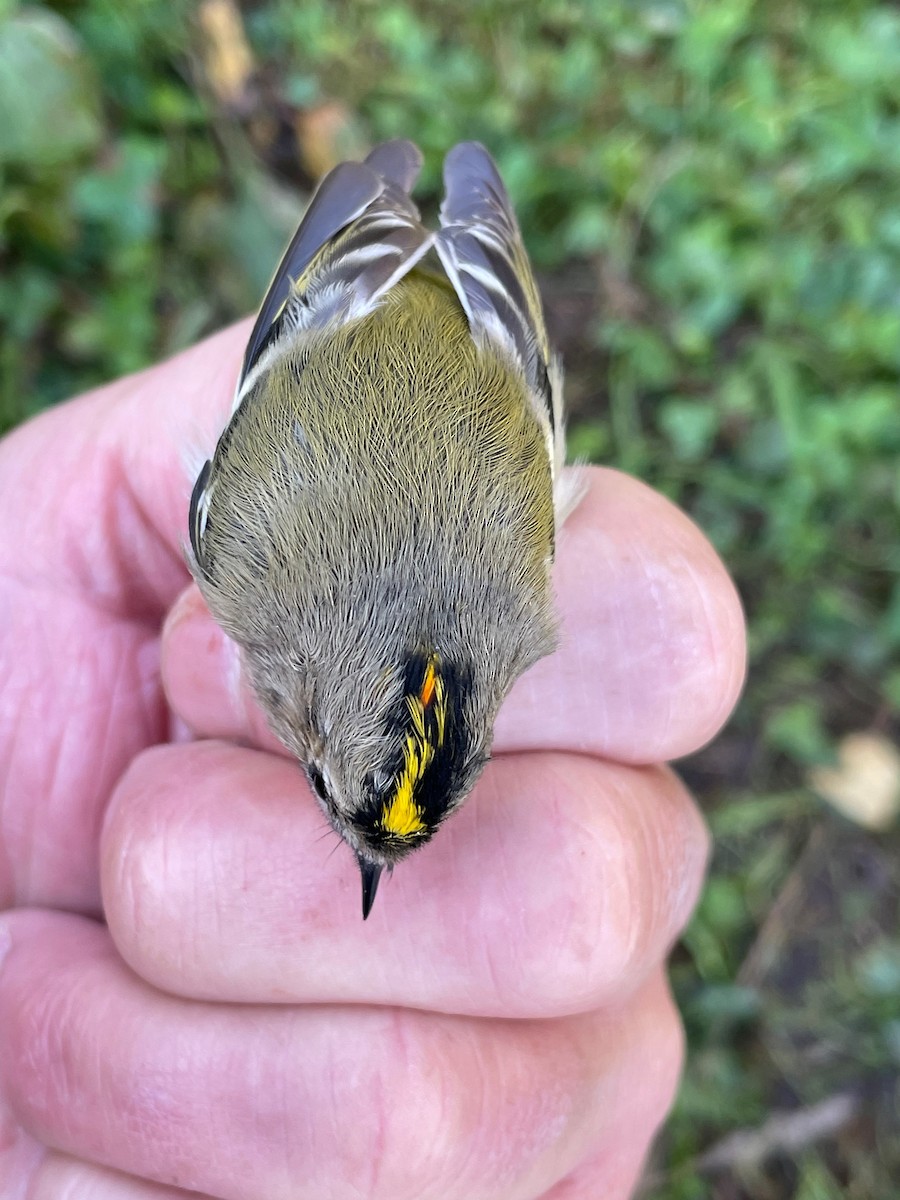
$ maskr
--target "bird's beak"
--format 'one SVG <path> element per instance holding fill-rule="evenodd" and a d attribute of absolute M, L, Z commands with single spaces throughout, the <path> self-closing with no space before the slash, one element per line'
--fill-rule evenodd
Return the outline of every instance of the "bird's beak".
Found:
<path fill-rule="evenodd" d="M 374 901 L 383 867 L 368 860 L 358 854 L 358 861 L 362 879 L 362 912 L 364 920 L 369 916 Z"/>

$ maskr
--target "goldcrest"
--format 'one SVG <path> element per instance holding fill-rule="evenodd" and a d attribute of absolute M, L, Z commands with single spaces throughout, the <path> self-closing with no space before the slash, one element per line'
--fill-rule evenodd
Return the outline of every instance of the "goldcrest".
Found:
<path fill-rule="evenodd" d="M 549 346 L 538 293 L 507 192 L 488 152 L 477 143 L 460 143 L 446 156 L 439 231 L 426 229 L 409 195 L 422 165 L 419 150 L 406 140 L 377 147 L 363 163 L 343 163 L 327 174 L 314 196 L 267 292 L 246 349 L 230 421 L 195 483 L 189 515 L 193 573 L 212 615 L 240 646 L 251 682 L 275 734 L 301 761 L 328 821 L 355 853 L 362 873 L 364 918 L 369 913 L 381 874 L 428 841 L 469 794 L 489 756 L 496 713 L 513 683 L 531 664 L 554 649 L 556 633 L 550 577 L 556 525 L 574 497 L 559 485 L 564 452 L 560 371 Z"/>

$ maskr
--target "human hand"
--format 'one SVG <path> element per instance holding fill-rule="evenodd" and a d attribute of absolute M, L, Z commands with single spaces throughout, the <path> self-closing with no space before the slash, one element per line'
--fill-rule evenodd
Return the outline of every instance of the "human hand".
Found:
<path fill-rule="evenodd" d="M 661 964 L 697 898 L 707 848 L 702 824 L 682 785 L 660 763 L 695 749 L 715 733 L 732 707 L 743 676 L 743 624 L 734 590 L 712 550 L 683 514 L 638 482 L 610 470 L 591 470 L 589 493 L 561 536 L 556 574 L 563 644 L 519 681 L 498 719 L 493 759 L 465 809 L 383 886 L 369 922 L 361 923 L 354 856 L 322 839 L 324 821 L 299 768 L 275 743 L 241 681 L 235 650 L 208 616 L 182 562 L 190 473 L 182 463 L 186 443 L 209 451 L 224 424 L 247 329 L 230 329 L 172 361 L 44 414 L 0 444 L 0 798 L 0 885 L 8 950 L 0 975 L 0 1180 L 28 1200 L 187 1200 L 186 1188 L 222 1200 L 343 1197 L 587 1200 L 626 1198 L 677 1082 L 682 1040 Z"/>

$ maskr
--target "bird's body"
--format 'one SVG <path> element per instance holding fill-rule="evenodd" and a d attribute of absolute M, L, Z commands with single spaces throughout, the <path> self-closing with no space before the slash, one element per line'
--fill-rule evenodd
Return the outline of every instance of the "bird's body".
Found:
<path fill-rule="evenodd" d="M 468 793 L 488 756 L 494 717 L 512 682 L 535 660 L 553 649 L 555 637 L 550 577 L 554 540 L 552 405 L 536 385 L 548 384 L 547 369 L 528 372 L 512 346 L 473 336 L 473 319 L 441 256 L 422 263 L 431 241 L 414 245 L 411 264 L 372 301 L 350 303 L 326 273 L 355 254 L 362 270 L 374 259 L 355 222 L 329 240 L 301 281 L 292 278 L 280 310 L 248 351 L 236 411 L 194 493 L 192 530 L 198 582 L 214 616 L 243 649 L 250 676 L 275 732 L 302 761 L 331 821 L 356 852 L 370 879 L 427 839 Z M 325 320 L 310 320 L 318 287 Z M 286 313 L 288 323 L 275 338 L 270 329 Z M 373 225 L 384 234 L 385 216 L 375 211 Z"/>

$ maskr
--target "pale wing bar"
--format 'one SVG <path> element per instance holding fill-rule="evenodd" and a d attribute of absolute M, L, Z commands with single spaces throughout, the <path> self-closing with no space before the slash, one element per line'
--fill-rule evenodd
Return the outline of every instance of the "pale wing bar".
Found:
<path fill-rule="evenodd" d="M 298 329 L 321 327 L 335 320 L 353 320 L 370 311 L 377 301 L 425 255 L 434 242 L 434 235 L 421 224 L 417 210 L 406 192 L 394 183 L 382 181 L 382 192 L 358 218 L 322 249 L 296 284 L 296 302 L 290 300 L 285 315 L 286 322 Z"/>

